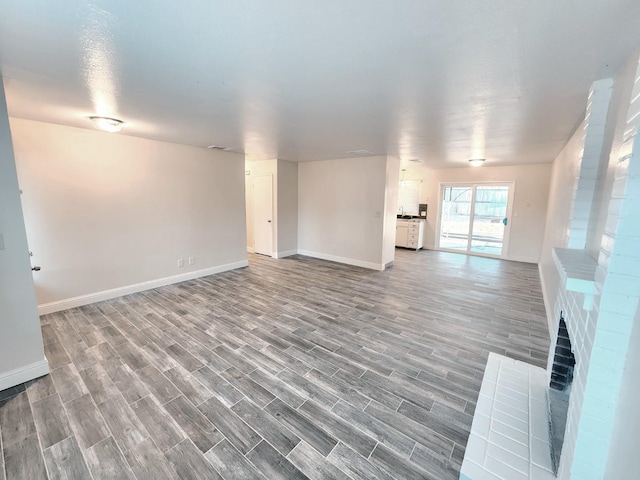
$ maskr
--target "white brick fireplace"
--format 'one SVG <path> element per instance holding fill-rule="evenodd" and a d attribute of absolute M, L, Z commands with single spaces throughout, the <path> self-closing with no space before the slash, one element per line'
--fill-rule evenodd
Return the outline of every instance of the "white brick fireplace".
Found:
<path fill-rule="evenodd" d="M 604 141 L 605 130 L 615 119 L 611 102 L 613 82 L 607 79 L 593 84 L 587 114 L 583 153 L 575 186 L 567 249 L 554 249 L 553 255 L 561 283 L 554 307 L 554 319 L 565 318 L 576 361 L 563 448 L 558 471 L 558 479 L 601 479 L 605 477 L 629 344 L 640 295 L 640 175 L 640 138 L 636 139 L 640 114 L 640 72 L 636 57 L 630 100 L 620 107 L 624 117 L 620 148 L 613 153 Z M 598 255 L 587 250 L 589 230 L 595 228 L 594 202 L 605 192 L 607 169 L 612 179 L 611 194 L 599 201 L 608 204 Z M 599 168 L 603 159 L 608 168 Z"/>
<path fill-rule="evenodd" d="M 629 404 L 628 371 L 640 348 L 633 330 L 635 317 L 639 318 L 640 282 L 640 139 L 637 135 L 640 119 L 640 71 L 637 52 L 615 78 L 595 82 L 590 91 L 583 128 L 572 139 L 574 151 L 557 158 L 565 163 L 554 168 L 573 168 L 573 173 L 558 173 L 555 179 L 565 179 L 554 186 L 557 198 L 551 198 L 549 215 L 557 223 L 547 222 L 547 230 L 554 227 L 556 232 L 547 233 L 547 263 L 541 262 L 541 276 L 547 309 L 550 314 L 551 347 L 547 371 L 523 364 L 497 367 L 495 355 L 490 361 L 476 411 L 481 412 L 474 424 L 461 474 L 461 479 L 481 479 L 549 478 L 548 465 L 535 458 L 532 446 L 536 439 L 532 432 L 540 432 L 540 415 L 531 415 L 536 401 L 523 402 L 523 407 L 529 411 L 528 432 L 527 448 L 514 448 L 504 459 L 503 465 L 497 465 L 495 455 L 490 455 L 493 422 L 498 413 L 503 423 L 508 418 L 494 410 L 495 392 L 503 390 L 494 369 L 506 368 L 510 375 L 511 389 L 515 388 L 514 373 L 519 369 L 531 378 L 538 378 L 543 371 L 548 386 L 559 319 L 565 318 L 575 360 L 563 446 L 556 477 L 565 480 L 640 478 L 640 472 L 615 464 L 622 458 L 627 465 L 640 465 L 637 454 L 624 456 L 616 452 L 622 448 L 632 453 L 640 447 L 640 430 L 633 430 L 638 414 L 626 414 Z M 562 188 L 571 190 L 573 194 L 566 213 L 551 210 L 561 205 Z M 634 389 L 640 392 L 640 379 Z M 529 392 L 535 391 L 530 379 Z M 624 426 L 626 416 L 632 424 Z M 576 157 L 567 162 L 565 156 Z"/>

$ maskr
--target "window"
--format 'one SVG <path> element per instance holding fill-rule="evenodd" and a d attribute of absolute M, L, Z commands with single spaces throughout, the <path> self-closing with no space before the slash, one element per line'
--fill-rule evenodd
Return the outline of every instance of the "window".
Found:
<path fill-rule="evenodd" d="M 418 215 L 419 207 L 419 198 L 421 181 L 417 180 L 403 180 L 399 182 L 398 199 L 398 214 L 409 215 Z"/>

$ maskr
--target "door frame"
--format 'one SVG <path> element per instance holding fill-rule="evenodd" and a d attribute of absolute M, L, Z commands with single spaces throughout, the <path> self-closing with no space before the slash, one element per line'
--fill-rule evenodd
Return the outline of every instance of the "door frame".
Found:
<path fill-rule="evenodd" d="M 468 255 L 495 258 L 508 259 L 509 245 L 512 220 L 512 216 L 516 182 L 514 181 L 481 181 L 479 182 L 439 182 L 438 195 L 435 243 L 435 250 L 456 253 L 460 253 Z M 495 255 L 471 251 L 468 244 L 467 249 L 463 251 L 461 250 L 442 248 L 440 247 L 441 229 L 441 219 L 443 204 L 443 191 L 445 187 L 462 187 L 468 186 L 473 188 L 472 195 L 472 206 L 475 205 L 475 194 L 477 186 L 509 186 L 509 193 L 507 203 L 506 218 L 508 219 L 503 236 L 503 246 L 501 255 Z M 470 213 L 470 220 L 469 231 L 472 233 L 474 213 L 473 207 Z"/>

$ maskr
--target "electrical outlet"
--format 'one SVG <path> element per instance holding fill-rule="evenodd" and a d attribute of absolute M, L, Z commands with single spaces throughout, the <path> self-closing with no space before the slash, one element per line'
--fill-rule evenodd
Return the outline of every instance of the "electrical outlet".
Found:
<path fill-rule="evenodd" d="M 188 260 L 188 264 L 190 265 L 194 265 L 195 263 L 195 257 L 189 257 Z"/>
<path fill-rule="evenodd" d="M 184 259 L 178 259 L 177 264 L 178 267 L 180 268 L 184 267 Z"/>

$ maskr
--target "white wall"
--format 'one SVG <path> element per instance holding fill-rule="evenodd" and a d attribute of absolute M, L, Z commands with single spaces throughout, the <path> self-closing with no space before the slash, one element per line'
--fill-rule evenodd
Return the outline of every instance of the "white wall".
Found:
<path fill-rule="evenodd" d="M 278 257 L 281 257 L 297 253 L 298 221 L 298 164 L 281 160 L 277 160 L 277 173 L 276 177 L 277 191 L 277 249 Z"/>
<path fill-rule="evenodd" d="M 536 164 L 534 165 L 506 166 L 490 166 L 443 169 L 432 169 L 425 167 L 406 168 L 405 176 L 406 180 L 421 180 L 420 203 L 428 203 L 428 213 L 425 228 L 425 248 L 432 248 L 436 245 L 437 223 L 440 183 L 505 182 L 515 182 L 515 193 L 511 226 L 508 259 L 537 263 L 539 259 L 543 238 L 551 169 L 551 164 Z"/>
<path fill-rule="evenodd" d="M 553 163 L 550 184 L 549 200 L 544 231 L 544 238 L 540 258 L 539 267 L 550 335 L 551 340 L 555 339 L 558 319 L 554 317 L 554 307 L 560 286 L 560 279 L 552 257 L 552 249 L 556 247 L 563 248 L 567 246 L 574 183 L 579 171 L 584 125 L 582 121 L 567 143 Z"/>
<path fill-rule="evenodd" d="M 399 184 L 400 162 L 399 158 L 387 157 L 386 170 L 385 201 L 383 236 L 383 258 L 382 263 L 386 265 L 393 261 L 395 256 L 396 225 L 397 221 L 398 197 Z"/>
<path fill-rule="evenodd" d="M 385 209 L 386 156 L 376 156 L 333 160 L 301 162 L 298 167 L 298 253 L 312 256 L 375 269 L 383 269 L 384 265 L 382 256 Z"/>
<path fill-rule="evenodd" d="M 3 85 L 0 76 L 0 391 L 48 373 L 48 366 L 44 353 L 33 282 L 17 177 Z"/>
<path fill-rule="evenodd" d="M 43 267 L 35 277 L 37 298 L 42 312 L 58 310 L 168 283 L 246 265 L 244 183 L 244 158 L 240 155 L 120 135 L 12 118 L 11 123 L 19 179 L 24 193 L 22 199 L 30 248 L 34 253 L 33 262 Z M 177 259 L 185 259 L 185 267 L 178 268 Z M 190 266 L 186 260 L 195 256 L 195 264 Z"/>

